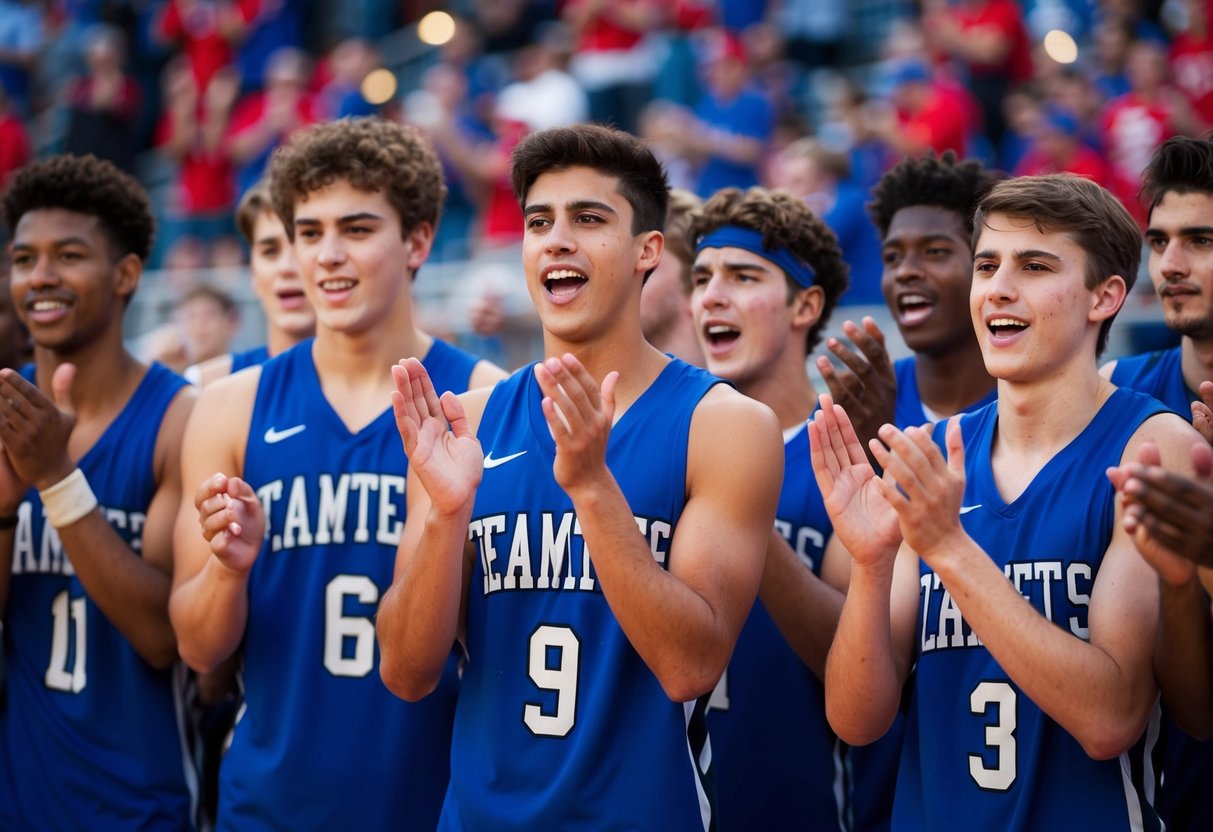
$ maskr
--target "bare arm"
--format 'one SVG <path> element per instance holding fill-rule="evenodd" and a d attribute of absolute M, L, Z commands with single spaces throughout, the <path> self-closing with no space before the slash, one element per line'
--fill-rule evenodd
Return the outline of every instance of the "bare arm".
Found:
<path fill-rule="evenodd" d="M 185 433 L 181 467 L 182 489 L 191 496 L 181 502 L 174 528 L 175 573 L 169 611 L 178 636 L 179 653 L 189 666 L 203 673 L 214 669 L 235 652 L 244 634 L 248 614 L 247 578 L 261 546 L 265 528 L 261 505 L 249 486 L 235 476 L 242 473 L 244 445 L 251 420 L 253 400 L 259 379 L 259 370 L 217 381 L 205 390 Z"/>
<path fill-rule="evenodd" d="M 605 462 L 605 449 L 614 411 L 614 372 L 600 386 L 572 356 L 547 361 L 535 372 L 545 396 L 544 413 L 556 439 L 555 478 L 572 500 L 606 600 L 626 636 L 672 700 L 686 702 L 710 691 L 722 674 L 756 595 L 778 495 L 783 454 L 781 437 L 772 413 L 764 407 L 725 388 L 715 388 L 700 402 L 692 419 L 687 468 L 688 498 L 671 543 L 668 572 L 657 563 L 638 528 L 624 496 Z M 721 477 L 721 448 L 729 448 L 728 477 Z M 557 405 L 565 418 L 555 414 Z"/>
<path fill-rule="evenodd" d="M 1139 738 L 1157 694 L 1152 667 L 1158 600 L 1156 584 L 1118 521 L 1099 569 L 1089 607 L 1089 642 L 1053 625 L 1017 592 L 994 561 L 965 533 L 959 522 L 959 507 L 964 485 L 963 448 L 958 420 L 948 427 L 946 462 L 926 431 L 884 429 L 880 435 L 891 451 L 881 455 L 890 481 L 882 484 L 886 498 L 898 512 L 902 531 L 910 545 L 929 563 L 991 655 L 1033 702 L 1074 736 L 1092 758 L 1109 759 L 1124 751 Z M 1176 418 L 1157 417 L 1137 432 L 1146 437 L 1166 426 L 1174 435 L 1190 429 Z"/>
<path fill-rule="evenodd" d="M 376 632 L 381 654 L 380 672 L 385 685 L 400 697 L 414 701 L 427 695 L 438 685 L 449 650 L 462 633 L 471 565 L 468 555 L 468 526 L 484 460 L 471 423 L 460 399 L 447 392 L 440 400 L 419 360 L 406 359 L 392 369 L 397 388 L 393 395 L 393 408 L 409 462 L 406 522 L 398 548 L 393 584 L 381 599 L 376 620 Z M 476 419 L 488 396 L 488 389 L 465 395 Z"/>
<path fill-rule="evenodd" d="M 769 542 L 760 591 L 761 600 L 780 632 L 801 659 L 819 679 L 824 680 L 826 658 L 836 630 L 845 595 L 850 556 L 835 538 L 831 538 L 823 555 L 822 574 L 819 578 L 800 559 L 779 532 L 773 532 Z"/>
<path fill-rule="evenodd" d="M 193 392 L 185 390 L 170 405 L 161 424 L 156 445 L 157 491 L 148 509 L 143 535 L 142 558 L 120 537 L 97 507 L 73 523 L 58 528 L 58 535 L 87 594 L 146 662 L 157 668 L 169 667 L 176 658 L 176 643 L 167 613 L 172 557 L 167 528 L 180 496 L 175 483 L 177 453 L 183 428 L 194 401 Z M 68 442 L 75 420 L 69 392 L 76 368 L 62 364 L 53 377 L 53 402 L 12 370 L 0 371 L 0 409 L 4 416 L 0 434 L 18 476 L 40 490 L 60 482 L 77 467 L 68 452 Z"/>

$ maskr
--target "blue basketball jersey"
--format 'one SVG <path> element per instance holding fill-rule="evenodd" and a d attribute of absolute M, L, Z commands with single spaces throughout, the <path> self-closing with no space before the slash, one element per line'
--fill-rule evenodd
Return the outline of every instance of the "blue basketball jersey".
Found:
<path fill-rule="evenodd" d="M 720 828 L 724 830 L 846 829 L 845 787 L 839 746 L 825 716 L 823 685 L 792 649 L 759 599 L 746 620 L 724 676 L 710 698 L 708 717 L 719 806 Z M 820 577 L 823 550 L 833 530 L 811 468 L 807 428 L 802 426 L 785 444 L 784 480 L 777 511 L 776 527 L 808 569 Z"/>
<path fill-rule="evenodd" d="M 916 375 L 916 356 L 911 356 L 895 361 L 894 369 L 897 388 L 894 418 L 894 425 L 901 429 L 913 426 L 920 426 L 936 419 L 927 413 L 922 402 Z M 997 394 L 996 388 L 979 400 L 963 408 L 961 412 L 971 412 L 996 400 Z"/>
<path fill-rule="evenodd" d="M 1182 374 L 1180 346 L 1168 350 L 1142 354 L 1118 359 L 1110 379 L 1113 384 L 1152 396 L 1164 403 L 1187 420 L 1191 419 L 1191 403 L 1198 399 L 1198 394 L 1187 386 Z"/>
<path fill-rule="evenodd" d="M 451 726 L 457 689 L 456 666 L 452 658 L 436 692 L 415 705 L 396 698 L 381 682 L 373 621 L 379 600 L 391 584 L 396 550 L 405 517 L 406 460 L 390 406 L 357 433 L 351 433 L 323 395 L 309 339 L 262 365 L 242 475 L 256 491 L 267 513 L 266 540 L 248 579 L 248 620 L 242 647 L 241 682 L 244 702 L 220 770 L 218 828 L 226 830 L 293 829 L 365 829 L 434 830 L 447 782 Z M 423 362 L 439 390 L 466 391 L 475 358 L 436 340 Z"/>
<path fill-rule="evenodd" d="M 1167 717 L 1164 721 L 1165 752 L 1162 764 L 1163 779 L 1156 803 L 1159 813 L 1170 828 L 1181 830 L 1202 828 L 1213 815 L 1213 741 L 1200 742 L 1192 738 Z M 1198 399 L 1198 394 L 1187 386 L 1182 374 L 1181 347 L 1118 359 L 1111 377 L 1113 383 L 1154 397 L 1187 420 L 1191 418 L 1190 403 Z"/>
<path fill-rule="evenodd" d="M 917 661 L 911 682 L 904 750 L 895 797 L 895 829 L 1072 830 L 1159 829 L 1145 754 L 1158 735 L 1157 712 L 1138 746 L 1114 760 L 1093 761 L 1070 734 L 1040 710 L 1005 673 L 964 620 L 950 594 L 926 563 L 921 561 Z M 961 524 L 1038 612 L 1077 638 L 1087 639 L 1089 597 L 1114 529 L 1115 492 L 1104 471 L 1119 463 L 1128 440 L 1146 419 L 1166 410 L 1151 398 L 1123 389 L 1115 390 L 1080 435 L 1048 461 L 1020 496 L 1008 505 L 1001 498 L 989 463 L 997 424 L 997 404 L 962 417 L 966 478 Z M 943 447 L 943 430 L 935 438 Z"/>
<path fill-rule="evenodd" d="M 87 595 L 55 530 L 46 520 L 38 492 L 31 488 L 19 509 L 12 556 L 12 577 L 4 624 L 4 651 L 9 671 L 8 707 L 0 716 L 0 829 L 10 830 L 182 830 L 190 828 L 192 772 L 187 770 L 179 717 L 184 666 L 159 671 L 150 667 Z M 156 440 L 167 408 L 187 382 L 160 364 L 151 365 L 126 405 L 78 462 L 112 528 L 140 555 L 146 512 L 157 489 L 154 470 Z"/>
<path fill-rule="evenodd" d="M 231 367 L 228 373 L 233 374 L 241 370 L 251 366 L 257 366 L 265 363 L 269 359 L 268 348 L 265 344 L 243 352 L 233 353 L 231 357 Z"/>
<path fill-rule="evenodd" d="M 605 600 L 569 497 L 554 481 L 555 446 L 540 407 L 542 395 L 529 365 L 497 385 L 486 405 L 478 433 L 486 462 L 468 533 L 479 554 L 471 577 L 466 620 L 467 663 L 462 680 L 452 743 L 451 780 L 439 828 L 449 830 L 627 829 L 678 830 L 714 828 L 713 791 L 706 779 L 711 760 L 704 719 L 707 696 L 686 704 L 671 701 L 624 634 Z M 675 359 L 612 427 L 606 459 L 658 563 L 667 568 L 671 540 L 685 502 L 687 446 L 692 412 L 717 378 Z"/>

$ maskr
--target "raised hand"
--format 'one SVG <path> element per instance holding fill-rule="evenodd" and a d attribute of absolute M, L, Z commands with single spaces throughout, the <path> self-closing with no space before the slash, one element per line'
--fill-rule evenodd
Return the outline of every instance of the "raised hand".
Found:
<path fill-rule="evenodd" d="M 77 418 L 71 399 L 71 389 L 76 370 L 73 364 L 62 364 L 56 369 L 52 379 L 53 401 L 13 369 L 0 370 L 0 438 L 13 472 L 20 481 L 41 489 L 54 485 L 72 472 L 76 464 L 69 456 L 68 443 Z"/>
<path fill-rule="evenodd" d="M 1178 586 L 1186 584 L 1194 577 L 1196 564 L 1213 568 L 1213 450 L 1206 443 L 1193 443 L 1191 455 L 1195 476 L 1191 479 L 1159 467 L 1160 459 L 1156 446 L 1148 442 L 1143 444 L 1136 461 L 1108 471 L 1109 478 L 1124 497 L 1123 523 L 1141 554 L 1165 582 Z"/>
<path fill-rule="evenodd" d="M 1213 381 L 1203 381 L 1199 386 L 1200 400 L 1192 402 L 1192 424 L 1210 444 L 1213 444 Z"/>
<path fill-rule="evenodd" d="M 423 484 L 435 510 L 453 515 L 470 506 L 483 474 L 483 457 L 480 444 L 472 432 L 462 406 L 457 397 L 448 391 L 439 398 L 423 365 L 416 358 L 408 358 L 391 367 L 396 390 L 392 394 L 393 411 L 410 466 Z"/>
<path fill-rule="evenodd" d="M 871 317 L 864 317 L 861 327 L 849 320 L 843 323 L 844 332 L 860 351 L 862 357 L 833 337 L 827 340 L 827 347 L 847 369 L 837 369 L 825 355 L 817 358 L 817 366 L 835 402 L 846 410 L 857 436 L 865 444 L 876 436 L 881 425 L 893 422 L 897 389 L 895 374 L 885 344 L 884 335 Z"/>
<path fill-rule="evenodd" d="M 556 441 L 557 451 L 553 469 L 556 481 L 568 493 L 581 486 L 592 485 L 605 474 L 609 475 L 605 459 L 607 443 L 615 411 L 615 388 L 619 373 L 609 372 L 600 386 L 572 353 L 559 358 L 550 358 L 535 366 L 535 374 L 544 396 L 542 408 L 549 427 Z"/>
<path fill-rule="evenodd" d="M 212 553 L 227 567 L 237 572 L 246 573 L 251 569 L 262 546 L 266 525 L 263 508 L 260 501 L 249 484 L 239 478 L 216 474 L 201 483 L 196 492 L 194 502 L 199 514 L 199 522 L 204 536 L 210 545 Z"/>
<path fill-rule="evenodd" d="M 880 484 L 859 440 L 845 409 L 834 402 L 828 394 L 820 398 L 821 407 L 809 425 L 810 454 L 814 474 L 836 534 L 857 563 L 875 563 L 894 556 L 901 540 L 897 516 L 881 492 Z"/>
<path fill-rule="evenodd" d="M 948 420 L 946 436 L 947 460 L 932 439 L 933 427 L 910 427 L 903 432 L 887 424 L 880 429 L 880 438 L 884 445 L 873 441 L 872 448 L 884 470 L 884 476 L 880 484 L 883 495 L 897 515 L 900 529 L 907 543 L 928 563 L 936 553 L 949 551 L 955 536 L 965 534 L 959 519 L 965 484 L 965 455 L 959 417 Z"/>

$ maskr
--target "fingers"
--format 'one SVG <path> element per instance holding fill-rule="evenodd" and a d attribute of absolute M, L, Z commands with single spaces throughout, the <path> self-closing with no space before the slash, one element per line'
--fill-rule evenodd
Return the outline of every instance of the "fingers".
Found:
<path fill-rule="evenodd" d="M 832 396 L 848 405 L 854 402 L 859 402 L 863 400 L 864 385 L 854 373 L 848 372 L 839 373 L 825 355 L 817 358 L 817 366 Z"/>
<path fill-rule="evenodd" d="M 449 391 L 445 391 L 440 400 L 442 411 L 454 436 L 458 438 L 473 436 L 464 408 L 456 395 Z"/>
<path fill-rule="evenodd" d="M 952 473 L 963 477 L 965 473 L 965 450 L 959 416 L 955 416 L 948 420 L 945 438 L 947 453 L 947 467 Z"/>
<path fill-rule="evenodd" d="M 847 366 L 850 371 L 858 376 L 867 376 L 871 371 L 870 364 L 836 338 L 829 338 L 826 345 L 834 355 Z"/>
<path fill-rule="evenodd" d="M 536 365 L 536 377 L 545 396 L 552 401 L 563 417 L 564 427 L 571 432 L 584 425 L 594 424 L 603 418 L 605 409 L 599 385 L 578 360 L 569 353 L 561 358 L 548 358 L 541 364 Z M 613 414 L 615 381 L 609 381 L 612 400 L 611 409 Z M 610 374 L 603 384 L 607 384 Z"/>
<path fill-rule="evenodd" d="M 1145 466 L 1157 466 L 1161 464 L 1161 459 L 1158 447 L 1154 442 L 1146 441 L 1141 446 L 1138 451 L 1137 460 L 1138 463 Z"/>
<path fill-rule="evenodd" d="M 56 407 L 61 411 L 74 417 L 75 411 L 71 396 L 71 391 L 76 373 L 76 365 L 69 363 L 64 363 L 55 369 L 51 382 L 53 400 Z"/>
<path fill-rule="evenodd" d="M 1192 402 L 1192 424 L 1208 444 L 1213 444 L 1213 411 L 1203 402 Z"/>
<path fill-rule="evenodd" d="M 200 512 L 204 510 L 204 504 L 213 497 L 226 491 L 227 477 L 221 473 L 217 473 L 199 483 L 195 493 L 194 503 Z"/>
<path fill-rule="evenodd" d="M 1191 448 L 1191 460 L 1194 470 L 1195 476 L 1199 479 L 1207 482 L 1213 479 L 1213 448 L 1204 443 L 1194 442 Z"/>
<path fill-rule="evenodd" d="M 844 330 L 848 336 L 864 354 L 876 375 L 886 376 L 891 379 L 894 374 L 892 363 L 886 345 L 884 334 L 872 316 L 865 316 L 862 321 L 862 328 L 856 327 L 854 334 L 846 327 L 850 322 L 844 322 Z"/>

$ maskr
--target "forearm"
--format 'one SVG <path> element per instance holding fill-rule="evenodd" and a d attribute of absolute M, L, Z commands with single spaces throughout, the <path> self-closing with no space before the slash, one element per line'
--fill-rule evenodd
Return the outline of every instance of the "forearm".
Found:
<path fill-rule="evenodd" d="M 99 510 L 93 510 L 77 521 L 58 529 L 59 538 L 82 585 L 89 597 L 130 643 L 144 660 L 154 667 L 165 668 L 177 659 L 176 639 L 168 615 L 168 602 L 171 582 L 169 575 L 133 552 L 108 523 Z"/>
<path fill-rule="evenodd" d="M 863 745 L 875 741 L 885 734 L 895 719 L 904 680 L 895 659 L 891 630 L 891 596 L 893 580 L 893 558 L 873 567 L 855 564 L 825 665 L 826 710 L 828 720 L 839 737 L 852 745 Z"/>
<path fill-rule="evenodd" d="M 415 546 L 405 537 L 397 554 L 400 565 L 396 579 L 380 603 L 376 619 L 376 633 L 381 652 L 380 672 L 386 686 L 403 699 L 415 701 L 431 692 L 441 679 L 445 662 L 459 634 L 465 576 L 464 551 L 467 543 L 471 504 L 456 515 L 444 515 L 432 510 L 426 516 L 424 529 Z"/>
<path fill-rule="evenodd" d="M 773 533 L 769 544 L 759 597 L 781 633 L 804 663 L 820 678 L 824 680 L 826 660 L 837 628 L 845 597 L 843 593 L 826 583 L 803 564 L 779 533 Z"/>
<path fill-rule="evenodd" d="M 178 636 L 178 649 L 184 662 L 197 672 L 209 672 L 235 654 L 244 635 L 248 616 L 248 574 L 232 569 L 211 554 L 199 572 L 172 589 L 169 605 L 170 618 Z"/>
<path fill-rule="evenodd" d="M 1122 666 L 1102 646 L 1082 639 L 1049 621 L 1028 602 L 977 544 L 966 537 L 947 558 L 935 560 L 936 572 L 972 630 L 1011 679 L 1042 710 L 1074 736 L 1088 754 L 1097 759 L 1111 758 L 1131 745 L 1139 735 L 1157 695 L 1151 673 L 1136 674 L 1131 666 Z M 1139 622 L 1139 628 L 1154 627 L 1153 620 Z"/>
<path fill-rule="evenodd" d="M 1184 730 L 1201 739 L 1213 738 L 1213 643 L 1210 638 L 1211 621 L 1209 600 L 1198 582 L 1194 580 L 1180 588 L 1160 582 L 1161 612 L 1154 659 L 1155 672 L 1164 700 L 1175 719 Z"/>
<path fill-rule="evenodd" d="M 608 471 L 607 478 L 596 487 L 571 494 L 587 551 L 608 604 L 628 639 L 672 700 L 686 702 L 710 691 L 722 675 L 736 641 L 738 627 L 734 627 L 698 593 L 658 564 L 640 531 L 620 489 Z"/>

